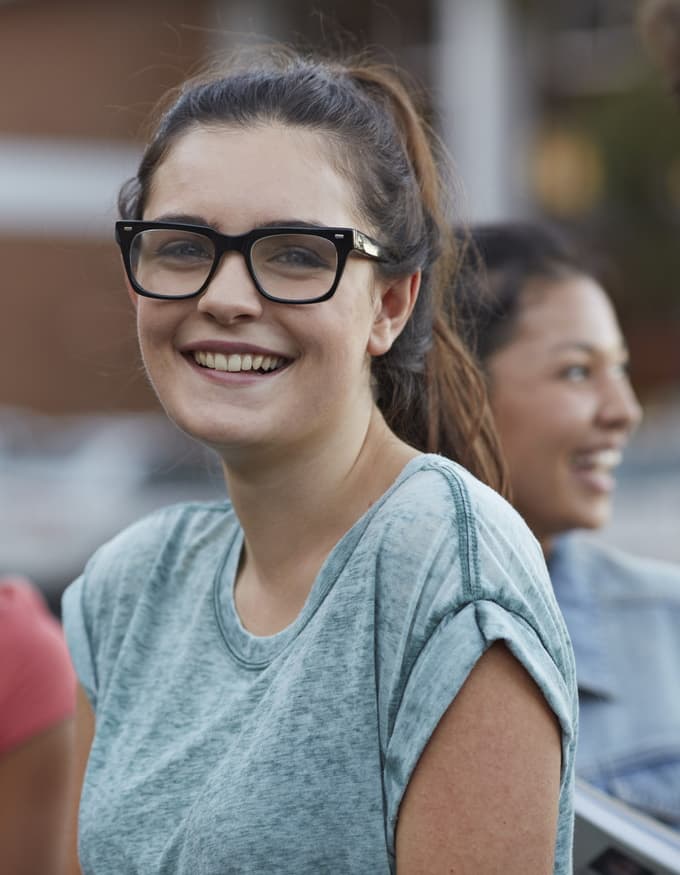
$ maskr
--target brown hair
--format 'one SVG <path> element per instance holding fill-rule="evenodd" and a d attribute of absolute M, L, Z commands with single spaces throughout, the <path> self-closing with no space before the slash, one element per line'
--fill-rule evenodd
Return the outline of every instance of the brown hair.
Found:
<path fill-rule="evenodd" d="M 513 221 L 475 225 L 463 232 L 466 243 L 459 260 L 458 280 L 452 288 L 460 331 L 485 374 L 491 357 L 514 340 L 517 325 L 525 303 L 523 295 L 529 285 L 536 280 L 552 282 L 576 276 L 587 276 L 599 281 L 599 271 L 591 255 L 579 249 L 575 242 L 555 227 L 546 223 Z M 483 285 L 474 281 L 482 276 Z"/>
<path fill-rule="evenodd" d="M 321 62 L 294 54 L 269 52 L 245 64 L 235 64 L 227 71 L 198 76 L 184 85 L 161 116 L 136 174 L 120 191 L 119 206 L 122 218 L 141 218 L 155 171 L 179 136 L 197 125 L 227 125 L 247 128 L 259 123 L 275 123 L 314 130 L 328 137 L 330 159 L 352 184 L 359 209 L 391 256 L 377 267 L 387 276 L 405 276 L 419 269 L 422 273 L 421 289 L 411 318 L 387 354 L 373 359 L 372 372 L 378 405 L 393 432 L 419 450 L 442 453 L 457 461 L 500 492 L 507 491 L 507 478 L 486 398 L 484 380 L 454 327 L 454 320 L 441 314 L 446 287 L 454 273 L 455 248 L 448 221 L 447 199 L 451 187 L 440 178 L 441 148 L 418 112 L 405 84 L 393 69 L 361 62 Z"/>

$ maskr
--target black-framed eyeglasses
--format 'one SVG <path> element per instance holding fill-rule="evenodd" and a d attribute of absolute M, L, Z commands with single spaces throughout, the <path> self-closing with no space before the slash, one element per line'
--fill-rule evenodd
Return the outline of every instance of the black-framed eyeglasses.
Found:
<path fill-rule="evenodd" d="M 377 242 L 356 229 L 339 227 L 265 227 L 234 236 L 222 234 L 208 226 L 181 223 L 120 220 L 115 225 L 117 243 L 120 247 L 127 276 L 135 292 L 146 297 L 169 300 L 189 298 L 200 295 L 209 285 L 225 252 L 236 251 L 242 254 L 255 287 L 266 298 L 275 302 L 295 304 L 315 303 L 329 299 L 336 291 L 350 252 L 379 261 L 386 261 L 386 252 Z"/>

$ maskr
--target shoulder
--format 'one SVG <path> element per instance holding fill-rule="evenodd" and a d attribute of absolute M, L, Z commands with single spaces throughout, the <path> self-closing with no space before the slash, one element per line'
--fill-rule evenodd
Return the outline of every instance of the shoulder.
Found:
<path fill-rule="evenodd" d="M 404 469 L 392 488 L 384 495 L 385 511 L 409 521 L 415 516 L 434 525 L 441 523 L 455 529 L 465 528 L 487 520 L 497 520 L 504 525 L 508 523 L 524 532 L 528 530 L 516 511 L 496 492 L 476 478 L 464 467 L 446 458 L 433 454 L 423 454 L 410 462 Z"/>
<path fill-rule="evenodd" d="M 113 554 L 123 552 L 128 548 L 154 553 L 167 547 L 170 542 L 179 545 L 198 537 L 202 539 L 210 537 L 216 527 L 223 526 L 233 514 L 231 503 L 225 500 L 212 502 L 185 502 L 161 508 L 135 522 L 119 533 L 103 546 L 97 554 Z"/>
<path fill-rule="evenodd" d="M 410 642 L 408 646 L 416 650 L 445 625 L 456 625 L 469 638 L 482 638 L 488 644 L 500 637 L 507 641 L 532 637 L 537 651 L 542 649 L 567 677 L 572 675 L 572 655 L 564 623 L 558 608 L 540 546 L 518 513 L 500 496 L 459 465 L 437 456 L 425 454 L 408 465 L 376 515 L 372 545 L 376 555 L 376 590 L 379 603 L 378 622 Z"/>
<path fill-rule="evenodd" d="M 81 576 L 66 589 L 62 599 L 62 613 L 67 640 L 81 682 L 90 693 L 95 685 L 92 659 L 103 653 L 115 654 L 133 616 L 142 608 L 152 620 L 166 604 L 170 610 L 174 599 L 187 590 L 183 585 L 187 579 L 201 579 L 201 569 L 213 566 L 223 554 L 231 533 L 237 533 L 238 524 L 230 502 L 220 502 L 178 504 L 161 509 L 131 525 L 97 550 L 87 564 Z"/>
<path fill-rule="evenodd" d="M 378 674 L 378 701 L 386 748 L 386 793 L 391 825 L 395 820 L 406 782 L 441 718 L 463 687 L 476 664 L 495 643 L 501 641 L 537 685 L 562 726 L 565 783 L 572 771 L 576 720 L 576 685 L 572 649 L 554 596 L 540 546 L 516 511 L 500 496 L 459 465 L 437 456 L 424 455 L 410 463 L 384 499 L 374 518 L 376 593 L 375 625 Z"/>
<path fill-rule="evenodd" d="M 129 526 L 97 550 L 86 566 L 83 576 L 90 588 L 114 576 L 116 589 L 121 593 L 127 589 L 135 588 L 158 568 L 169 570 L 187 558 L 187 549 L 191 547 L 190 556 L 198 556 L 224 537 L 225 532 L 236 526 L 236 520 L 230 502 L 185 503 L 169 506 L 158 510 Z"/>
<path fill-rule="evenodd" d="M 562 538 L 556 543 L 556 550 L 562 564 L 592 582 L 592 588 L 596 590 L 600 599 L 612 602 L 624 600 L 665 601 L 680 606 L 680 565 L 652 558 L 633 555 L 613 546 L 584 536 L 570 535 Z"/>
<path fill-rule="evenodd" d="M 81 576 L 66 589 L 62 599 L 62 616 L 70 653 L 80 681 L 95 707 L 104 685 L 134 627 L 139 640 L 144 641 L 153 630 L 163 627 L 162 617 L 169 615 L 181 623 L 188 606 L 206 584 L 228 545 L 239 529 L 231 504 L 226 502 L 187 503 L 170 506 L 157 511 L 130 526 L 101 547 L 88 562 Z M 188 579 L 192 581 L 192 587 L 185 586 Z"/>
<path fill-rule="evenodd" d="M 406 552 L 451 582 L 455 579 L 460 597 L 466 601 L 502 595 L 509 578 L 518 589 L 526 588 L 533 593 L 537 586 L 549 599 L 552 595 L 541 550 L 533 535 L 519 515 L 507 501 L 461 466 L 441 456 L 426 454 L 409 463 L 385 501 L 375 522 L 379 527 L 382 550 L 394 556 L 396 562 Z"/>
<path fill-rule="evenodd" d="M 6 749 L 70 715 L 74 709 L 75 678 L 59 623 L 50 613 L 39 592 L 26 581 L 19 579 L 2 579 L 0 583 L 0 712 L 13 717 L 0 725 L 0 750 Z"/>
<path fill-rule="evenodd" d="M 63 652 L 63 643 L 58 622 L 50 613 L 40 593 L 26 580 L 19 578 L 1 578 L 0 583 L 0 662 L 5 668 L 10 660 L 17 665 L 25 665 L 27 659 L 34 661 L 47 660 L 59 652 Z"/>

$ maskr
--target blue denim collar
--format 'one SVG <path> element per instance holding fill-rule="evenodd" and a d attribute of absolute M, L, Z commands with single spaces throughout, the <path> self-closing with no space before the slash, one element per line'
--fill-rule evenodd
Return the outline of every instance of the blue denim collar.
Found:
<path fill-rule="evenodd" d="M 555 594 L 566 623 L 574 649 L 579 693 L 607 699 L 615 698 L 616 685 L 609 669 L 605 641 L 601 603 L 598 594 L 597 550 L 590 551 L 588 541 L 565 535 L 555 540 L 547 563 Z"/>

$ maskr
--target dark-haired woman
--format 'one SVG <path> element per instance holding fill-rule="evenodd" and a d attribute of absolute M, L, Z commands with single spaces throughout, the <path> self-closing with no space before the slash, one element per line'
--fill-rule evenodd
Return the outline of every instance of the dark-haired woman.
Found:
<path fill-rule="evenodd" d="M 660 819 L 680 828 L 680 682 L 675 668 L 680 664 L 680 568 L 669 563 L 639 558 L 574 534 L 574 529 L 600 529 L 609 518 L 617 468 L 630 433 L 640 418 L 640 409 L 627 376 L 628 353 L 611 301 L 571 244 L 549 228 L 527 224 L 500 224 L 475 228 L 468 263 L 476 272 L 480 256 L 489 281 L 490 296 L 464 294 L 465 283 L 459 289 L 459 312 L 488 380 L 489 396 L 508 464 L 515 505 L 541 542 L 554 588 L 574 645 L 581 709 L 577 772 L 593 784 Z"/>
<path fill-rule="evenodd" d="M 65 624 L 82 688 L 80 709 L 82 788 L 78 845 L 81 871 L 92 875 L 240 873 L 564 873 L 570 872 L 572 770 L 576 703 L 572 655 L 539 549 L 511 507 L 465 468 L 430 454 L 412 437 L 429 429 L 431 442 L 499 488 L 502 469 L 483 406 L 483 385 L 459 340 L 441 324 L 432 345 L 432 321 L 449 267 L 440 259 L 440 189 L 429 139 L 404 89 L 392 75 L 372 68 L 321 64 L 290 57 L 189 82 L 161 118 L 135 178 L 122 191 L 117 229 L 146 370 L 164 408 L 178 426 L 217 452 L 222 459 L 230 502 L 176 506 L 145 519 L 102 548 L 64 598 Z M 454 405 L 456 422 L 439 414 Z"/>

